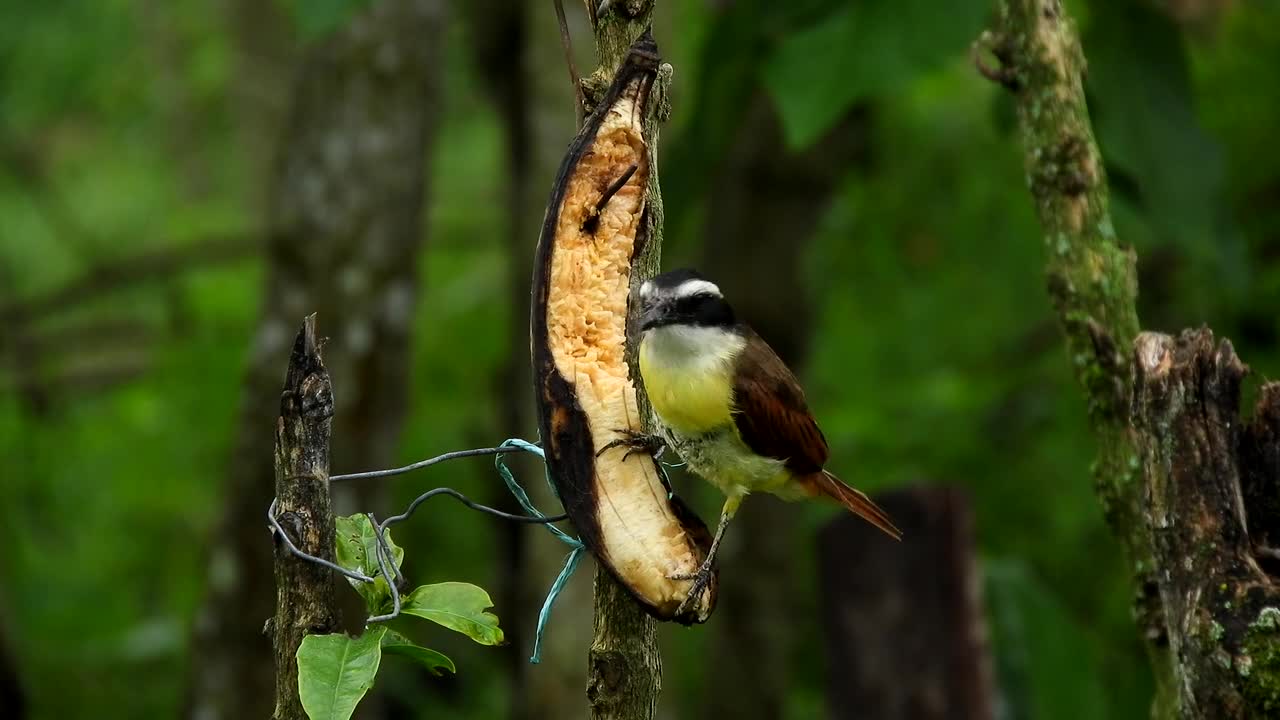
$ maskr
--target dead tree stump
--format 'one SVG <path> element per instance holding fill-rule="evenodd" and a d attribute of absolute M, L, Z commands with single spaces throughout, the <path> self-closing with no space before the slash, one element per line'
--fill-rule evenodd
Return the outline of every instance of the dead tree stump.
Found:
<path fill-rule="evenodd" d="M 294 342 L 282 395 L 276 431 L 275 460 L 276 517 L 300 551 L 333 562 L 335 553 L 335 526 L 331 505 L 329 482 L 330 433 L 333 414 L 333 396 L 329 376 L 321 358 L 315 328 L 315 314 L 307 317 Z M 269 624 L 274 645 L 276 692 L 274 720 L 307 720 L 299 696 L 296 654 L 305 634 L 330 634 L 339 628 L 333 570 L 294 556 L 277 537 L 275 548 L 276 612 Z"/>
<path fill-rule="evenodd" d="M 1136 375 L 1132 415 L 1139 437 L 1145 481 L 1143 516 L 1152 541 L 1169 644 L 1174 658 L 1181 718 L 1245 718 L 1280 717 L 1280 575 L 1280 555 L 1271 544 L 1280 533 L 1280 442 L 1280 383 L 1264 385 L 1251 421 L 1242 422 L 1238 412 L 1241 384 L 1248 371 L 1227 340 L 1216 343 L 1211 330 L 1186 330 L 1179 337 L 1142 332 L 1134 344 Z"/>

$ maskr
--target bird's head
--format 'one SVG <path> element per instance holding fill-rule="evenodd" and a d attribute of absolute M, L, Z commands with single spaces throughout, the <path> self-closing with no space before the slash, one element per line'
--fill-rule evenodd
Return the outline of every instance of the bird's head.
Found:
<path fill-rule="evenodd" d="M 642 284 L 639 292 L 642 312 L 640 329 L 642 333 L 664 327 L 679 328 L 708 328 L 729 330 L 737 323 L 732 308 L 725 300 L 719 288 L 694 270 L 682 269 L 660 274 Z"/>

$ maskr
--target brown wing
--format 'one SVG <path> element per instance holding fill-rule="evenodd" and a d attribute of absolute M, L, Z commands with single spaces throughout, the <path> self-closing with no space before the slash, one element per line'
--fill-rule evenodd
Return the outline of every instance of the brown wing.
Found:
<path fill-rule="evenodd" d="M 733 418 L 740 435 L 749 448 L 760 455 L 786 461 L 786 467 L 797 475 L 820 471 L 829 457 L 828 445 L 808 408 L 803 391 L 794 375 L 762 338 L 749 328 L 744 327 L 747 343 L 739 358 L 735 369 Z"/>

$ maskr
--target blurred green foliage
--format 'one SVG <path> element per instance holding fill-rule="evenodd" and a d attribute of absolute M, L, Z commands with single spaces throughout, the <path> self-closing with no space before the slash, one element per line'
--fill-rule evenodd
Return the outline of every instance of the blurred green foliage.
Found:
<path fill-rule="evenodd" d="M 788 142 L 794 147 L 806 146 L 832 127 L 853 103 L 866 97 L 892 93 L 919 76 L 962 54 L 981 30 L 986 3 L 976 0 L 949 3 L 946 22 L 938 21 L 938 5 L 928 0 L 905 0 L 901 2 L 864 2 L 841 4 L 812 26 L 801 28 L 782 40 L 765 65 L 765 83 L 775 98 L 784 121 Z"/>
<path fill-rule="evenodd" d="M 818 319 L 805 381 L 841 474 L 871 490 L 923 479 L 963 485 L 973 493 L 1004 718 L 1129 718 L 1144 714 L 1151 683 L 1130 618 L 1128 572 L 1102 522 L 1087 476 L 1094 449 L 1043 289 L 1040 233 L 1032 213 L 1007 97 L 971 70 L 966 45 L 983 25 L 987 4 L 967 1 L 939 11 L 927 2 L 737 2 L 722 10 L 696 0 L 658 3 L 673 38 L 658 36 L 676 70 L 675 110 L 664 143 L 663 183 L 672 224 L 671 256 L 695 257 L 711 169 L 724 160 L 745 99 L 763 91 L 775 105 L 793 150 L 816 140 L 856 104 L 870 108 L 870 163 L 849 169 L 805 256 L 806 286 Z M 208 571 L 205 562 L 228 465 L 242 373 L 263 279 L 259 259 L 228 267 L 177 274 L 0 332 L 0 453 L 5 500 L 0 505 L 0 609 L 38 717 L 79 717 L 110 706 L 119 717 L 172 717 L 180 706 L 185 672 L 199 653 L 185 644 Z M 103 261 L 257 228 L 249 168 L 232 91 L 254 79 L 240 76 L 232 31 L 215 4 L 191 1 L 0 2 L 0 305 L 58 288 Z M 1144 327 L 1166 330 L 1208 322 L 1263 376 L 1275 373 L 1280 325 L 1280 153 L 1272 139 L 1280 108 L 1280 6 L 1272 2 L 1201 3 L 1224 11 L 1203 24 L 1179 25 L 1154 1 L 1067 3 L 1082 20 L 1091 104 L 1111 180 L 1117 231 L 1139 249 Z M 460 27 L 451 27 L 444 66 L 443 116 L 434 156 L 404 460 L 496 441 L 503 402 L 495 375 L 505 358 L 527 352 L 506 329 L 525 320 L 506 303 L 506 284 L 527 273 L 528 258 L 507 256 L 504 244 L 504 149 L 498 118 L 482 97 Z M 455 580 L 495 586 L 493 524 L 455 509 L 425 508 L 400 535 L 415 582 Z M 448 702 L 470 717 L 499 717 L 508 703 L 496 658 L 461 642 L 440 647 L 466 668 L 446 700 L 413 683 L 389 681 L 391 690 L 415 701 Z M 666 630 L 668 704 L 696 717 L 707 646 L 704 632 Z M 811 718 L 821 706 L 821 627 L 797 622 L 789 716 Z M 78 344 L 34 362 L 17 352 L 16 336 L 45 337 L 121 320 L 142 326 L 144 342 Z M 395 486 L 398 496 L 443 483 L 483 498 L 496 486 L 489 464 L 476 460 Z M 326 0 L 287 6 L 302 38 L 320 38 L 361 4 Z M 102 391 L 85 379 L 142 356 L 146 371 Z M 531 32 L 555 33 L 549 2 L 530 8 Z M 20 391 L 22 377 L 49 391 L 40 409 Z M 830 508 L 806 508 L 806 533 L 831 518 Z M 703 511 L 713 512 L 715 498 L 700 489 Z M 573 133 L 566 106 L 561 141 Z M 499 607 L 502 617 L 537 609 Z M 812 558 L 796 560 L 812 580 Z"/>

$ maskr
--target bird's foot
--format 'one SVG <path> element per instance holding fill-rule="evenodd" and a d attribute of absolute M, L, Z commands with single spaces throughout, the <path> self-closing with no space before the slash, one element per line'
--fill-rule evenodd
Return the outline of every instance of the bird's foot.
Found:
<path fill-rule="evenodd" d="M 618 429 L 614 431 L 623 436 L 606 444 L 596 453 L 597 458 L 608 450 L 622 445 L 628 448 L 623 457 L 624 463 L 635 452 L 644 452 L 650 455 L 656 460 L 662 456 L 667 446 L 666 442 L 662 437 L 628 429 Z"/>
<path fill-rule="evenodd" d="M 686 597 L 678 607 L 675 614 L 679 616 L 684 614 L 691 608 L 697 605 L 710 583 L 713 573 L 713 564 L 711 558 L 707 558 L 696 572 L 679 574 L 668 576 L 674 580 L 692 580 L 693 582 Z"/>

